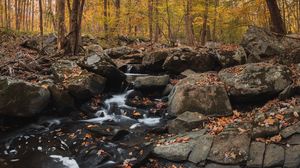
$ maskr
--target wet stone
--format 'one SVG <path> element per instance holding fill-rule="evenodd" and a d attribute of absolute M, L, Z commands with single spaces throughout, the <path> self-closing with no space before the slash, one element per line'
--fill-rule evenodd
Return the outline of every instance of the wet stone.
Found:
<path fill-rule="evenodd" d="M 284 168 L 299 168 L 300 166 L 300 145 L 295 145 L 297 146 L 292 146 L 286 149 L 285 157 Z"/>
<path fill-rule="evenodd" d="M 196 142 L 194 147 L 188 159 L 190 162 L 197 163 L 204 162 L 206 160 L 211 148 L 213 141 L 213 137 L 209 135 L 205 135 L 205 136 L 200 137 Z"/>
<path fill-rule="evenodd" d="M 252 142 L 250 148 L 249 159 L 248 157 L 247 167 L 254 168 L 261 168 L 263 165 L 263 160 L 265 149 L 265 145 L 266 147 L 265 143 L 257 142 Z"/>
<path fill-rule="evenodd" d="M 294 135 L 293 135 L 288 139 L 287 144 L 294 145 L 300 145 L 300 134 L 296 134 Z"/>
<path fill-rule="evenodd" d="M 214 138 L 214 142 L 212 146 L 212 148 L 209 154 L 208 159 L 214 162 L 224 164 L 238 164 L 247 160 L 249 151 L 250 141 L 251 137 L 247 134 L 245 133 L 240 135 L 234 134 L 227 134 L 219 135 Z"/>
<path fill-rule="evenodd" d="M 268 126 L 270 127 L 262 126 L 256 126 L 258 127 L 254 127 L 252 133 L 252 139 L 259 138 L 271 137 L 278 134 L 279 133 L 279 129 L 278 126 Z"/>
<path fill-rule="evenodd" d="M 219 164 L 211 163 L 209 164 L 208 164 L 204 167 L 207 168 L 240 168 L 240 166 L 236 165 L 221 165 Z"/>
<path fill-rule="evenodd" d="M 284 152 L 284 148 L 278 145 L 272 144 L 268 145 L 267 145 L 265 154 L 264 163 L 264 167 L 268 168 L 270 167 L 283 166 L 284 162 L 284 157 L 285 159 Z"/>
<path fill-rule="evenodd" d="M 281 131 L 280 134 L 283 138 L 287 138 L 296 133 L 300 133 L 300 122 L 297 123 L 286 128 Z"/>

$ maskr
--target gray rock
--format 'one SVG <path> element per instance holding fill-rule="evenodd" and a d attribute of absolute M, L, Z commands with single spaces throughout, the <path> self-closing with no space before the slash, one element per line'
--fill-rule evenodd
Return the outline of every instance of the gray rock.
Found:
<path fill-rule="evenodd" d="M 168 84 L 163 91 L 162 95 L 164 96 L 168 96 L 170 94 L 174 87 L 172 84 Z"/>
<path fill-rule="evenodd" d="M 271 137 L 278 134 L 279 133 L 279 129 L 278 126 L 274 125 L 275 126 L 268 126 L 270 127 L 262 126 L 258 126 L 253 128 L 252 133 L 252 138 L 254 139 L 258 138 L 262 138 Z"/>
<path fill-rule="evenodd" d="M 277 36 L 270 32 L 264 29 L 253 26 L 250 26 L 246 33 L 245 33 L 243 38 L 241 44 L 251 55 L 260 56 L 268 56 L 279 55 L 284 51 L 284 47 Z"/>
<path fill-rule="evenodd" d="M 272 144 L 270 144 L 266 146 L 266 148 L 264 160 L 264 167 L 268 168 L 270 167 L 283 166 L 285 157 L 284 148 L 278 145 Z"/>
<path fill-rule="evenodd" d="M 55 81 L 60 84 L 77 100 L 81 102 L 81 101 L 85 101 L 98 94 L 102 93 L 105 87 L 106 82 L 105 78 L 99 75 L 83 70 L 73 62 L 65 60 L 60 60 L 53 64 L 51 68 L 55 77 Z"/>
<path fill-rule="evenodd" d="M 205 168 L 242 168 L 238 165 L 222 165 L 214 163 L 210 163 L 206 165 Z"/>
<path fill-rule="evenodd" d="M 169 82 L 170 79 L 168 75 L 164 75 L 162 76 L 149 76 L 137 77 L 134 82 L 133 84 L 135 89 L 138 90 L 154 90 L 159 89 L 163 90 Z"/>
<path fill-rule="evenodd" d="M 188 69 L 186 70 L 181 73 L 181 75 L 186 76 L 186 77 L 197 73 L 192 70 Z"/>
<path fill-rule="evenodd" d="M 279 97 L 278 95 L 279 100 L 285 100 L 290 98 L 294 96 L 296 91 L 295 86 L 291 85 L 290 85 L 284 89 L 279 95 Z"/>
<path fill-rule="evenodd" d="M 172 50 L 170 56 L 168 56 L 163 65 L 163 69 L 173 73 L 180 73 L 187 69 L 190 69 L 196 72 L 203 72 L 210 71 L 215 69 L 217 64 L 217 60 L 213 53 L 210 53 L 210 51 L 206 49 L 204 49 L 200 51 L 196 51 L 189 49 L 180 48 Z"/>
<path fill-rule="evenodd" d="M 287 141 L 287 144 L 294 145 L 300 145 L 300 134 L 296 134 L 292 135 Z"/>
<path fill-rule="evenodd" d="M 78 62 L 79 66 L 83 67 L 82 68 L 107 78 L 107 85 L 110 90 L 117 91 L 121 88 L 126 78 L 125 74 L 118 69 L 113 62 L 110 57 L 109 57 L 104 53 L 94 53 L 81 58 Z"/>
<path fill-rule="evenodd" d="M 165 145 L 159 146 L 154 148 L 153 153 L 158 157 L 159 157 L 170 160 L 175 161 L 184 161 L 188 159 L 188 156 L 192 149 L 194 145 L 193 143 L 177 143 L 169 145 Z"/>
<path fill-rule="evenodd" d="M 283 130 L 280 131 L 280 135 L 284 138 L 287 138 L 296 133 L 300 133 L 300 122 L 296 122 L 298 123 L 292 125 L 288 127 L 283 129 Z"/>
<path fill-rule="evenodd" d="M 168 122 L 168 129 L 169 133 L 175 133 L 173 134 L 180 133 L 190 131 L 195 128 L 201 128 L 204 122 L 208 120 L 209 119 L 205 116 L 199 113 L 195 112 L 188 112 L 188 111 L 181 114 L 175 119 Z"/>
<path fill-rule="evenodd" d="M 260 101 L 271 98 L 278 94 L 292 83 L 290 70 L 286 66 L 280 65 L 274 65 L 266 63 L 254 63 L 250 64 L 242 65 L 230 68 L 224 69 L 219 72 L 219 76 L 224 83 L 226 84 L 228 93 L 233 100 L 237 102 L 244 102 L 246 103 Z"/>
<path fill-rule="evenodd" d="M 112 48 L 104 50 L 107 55 L 112 58 L 115 59 L 125 55 L 135 54 L 137 53 L 141 53 L 141 51 L 136 49 L 131 48 L 126 46 L 122 46 L 120 47 Z"/>
<path fill-rule="evenodd" d="M 50 94 L 49 90 L 45 87 L 34 84 L 29 83 L 22 80 L 19 80 L 8 77 L 1 76 L 0 79 L 0 114 L 3 115 L 18 117 L 30 117 L 40 113 L 46 108 L 49 103 L 50 99 Z"/>
<path fill-rule="evenodd" d="M 252 142 L 250 148 L 249 157 L 247 163 L 247 167 L 254 168 L 262 168 L 263 164 L 264 155 L 265 149 L 265 145 L 266 147 L 265 143 L 257 142 Z"/>
<path fill-rule="evenodd" d="M 211 148 L 213 141 L 213 137 L 209 135 L 206 135 L 199 138 L 198 139 L 195 143 L 195 145 L 192 150 L 191 154 L 190 154 L 188 159 L 189 161 L 198 164 L 196 163 L 204 162 L 206 160 Z"/>
<path fill-rule="evenodd" d="M 214 162 L 222 164 L 238 164 L 247 161 L 248 157 L 250 142 L 251 138 L 250 137 L 247 133 L 244 133 L 239 135 L 237 134 L 229 134 L 219 135 L 214 138 L 214 141 L 208 157 L 207 159 Z"/>
<path fill-rule="evenodd" d="M 193 148 L 197 139 L 202 136 L 205 132 L 205 130 L 201 130 L 196 132 L 191 132 L 183 134 L 178 135 L 170 138 L 161 140 L 161 142 L 163 142 L 165 143 L 155 147 L 154 148 L 152 153 L 158 157 L 173 161 L 183 161 L 187 160 L 189 155 Z M 190 138 L 190 140 L 186 142 L 180 143 L 175 142 L 177 138 Z"/>
<path fill-rule="evenodd" d="M 163 64 L 167 57 L 169 56 L 170 50 L 158 50 L 160 51 L 156 51 L 146 54 L 143 58 L 142 63 L 146 70 L 153 71 L 161 71 L 162 69 Z"/>
<path fill-rule="evenodd" d="M 299 168 L 300 166 L 300 145 L 295 145 L 297 146 L 291 146 L 286 149 L 285 156 L 284 168 Z"/>
<path fill-rule="evenodd" d="M 92 44 L 84 47 L 86 54 L 86 55 L 95 54 L 100 54 L 104 52 L 103 48 L 99 45 L 95 44 Z"/>
<path fill-rule="evenodd" d="M 67 113 L 72 111 L 75 110 L 76 106 L 75 105 L 75 99 L 70 95 L 69 91 L 64 88 L 63 86 L 59 85 L 53 85 L 48 87 L 51 93 L 51 97 L 52 105 L 55 109 L 56 111 L 64 113 Z"/>
<path fill-rule="evenodd" d="M 218 49 L 216 53 L 217 55 L 217 57 L 220 63 L 223 68 L 239 65 L 244 64 L 247 62 L 247 55 L 245 51 L 242 47 L 239 47 L 235 50 L 226 50 Z"/>
<path fill-rule="evenodd" d="M 178 82 L 172 92 L 169 96 L 169 106 L 168 110 L 169 114 L 177 116 L 185 111 L 198 112 L 207 116 L 226 116 L 232 114 L 232 108 L 223 83 L 219 81 L 219 79 L 217 75 L 213 73 L 205 73 L 199 74 L 191 75 L 184 79 Z"/>

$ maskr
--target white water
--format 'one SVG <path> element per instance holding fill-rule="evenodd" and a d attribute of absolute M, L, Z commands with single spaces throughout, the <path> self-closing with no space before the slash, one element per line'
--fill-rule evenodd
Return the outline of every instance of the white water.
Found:
<path fill-rule="evenodd" d="M 68 157 L 65 157 L 57 155 L 50 155 L 50 157 L 54 159 L 55 162 L 60 162 L 67 168 L 79 168 L 79 166 L 76 161 L 77 160 L 72 159 Z"/>
<path fill-rule="evenodd" d="M 98 118 L 87 119 L 89 120 L 84 120 L 84 122 L 97 123 L 103 124 L 103 122 L 108 121 L 113 121 L 117 123 L 119 123 L 125 121 L 133 123 L 130 127 L 132 129 L 133 129 L 139 126 L 144 125 L 151 127 L 153 127 L 159 124 L 161 119 L 162 118 L 149 118 L 146 116 L 144 116 L 144 118 L 136 120 L 131 118 L 124 115 L 117 115 L 113 114 L 109 115 L 108 112 L 111 107 L 111 104 L 116 104 L 118 107 L 119 108 L 136 109 L 136 108 L 126 105 L 126 97 L 134 90 L 130 90 L 122 94 L 116 95 L 115 94 L 112 98 L 105 100 L 104 105 L 105 105 L 104 108 L 103 108 L 96 113 L 96 117 Z"/>

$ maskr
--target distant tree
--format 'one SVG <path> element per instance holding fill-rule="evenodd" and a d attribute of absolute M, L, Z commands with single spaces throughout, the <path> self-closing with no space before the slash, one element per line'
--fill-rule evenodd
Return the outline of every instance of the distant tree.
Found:
<path fill-rule="evenodd" d="M 186 43 L 189 45 L 194 45 L 194 40 L 193 27 L 193 23 L 192 23 L 193 21 L 191 13 L 192 7 L 192 0 L 186 0 L 185 5 L 185 14 L 184 18 L 185 22 L 185 29 Z"/>
<path fill-rule="evenodd" d="M 56 0 L 57 10 L 57 23 L 58 45 L 58 50 L 61 50 L 63 48 L 65 39 L 65 0 Z"/>
<path fill-rule="evenodd" d="M 279 8 L 276 0 L 266 0 L 268 8 L 270 13 L 271 19 L 271 24 L 272 22 L 271 29 L 275 32 L 281 34 L 286 34 L 286 31 L 283 20 L 280 13 L 280 9 Z"/>
<path fill-rule="evenodd" d="M 42 0 L 39 0 L 39 20 L 40 34 L 43 35 L 43 11 Z"/>
<path fill-rule="evenodd" d="M 205 45 L 206 41 L 207 34 L 208 30 L 207 21 L 208 23 L 208 12 L 209 4 L 209 0 L 205 0 L 205 9 L 203 17 L 203 22 L 201 34 L 201 38 L 200 42 L 201 40 L 201 45 Z"/>

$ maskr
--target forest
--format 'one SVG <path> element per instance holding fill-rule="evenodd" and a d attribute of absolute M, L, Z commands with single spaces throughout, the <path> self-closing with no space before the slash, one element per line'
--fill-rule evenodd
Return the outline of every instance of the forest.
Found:
<path fill-rule="evenodd" d="M 0 168 L 263 168 L 300 168 L 300 0 L 98 0 L 0 0 Z"/>

